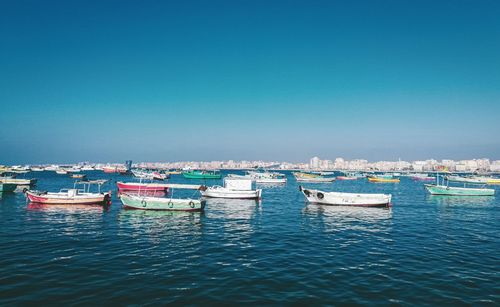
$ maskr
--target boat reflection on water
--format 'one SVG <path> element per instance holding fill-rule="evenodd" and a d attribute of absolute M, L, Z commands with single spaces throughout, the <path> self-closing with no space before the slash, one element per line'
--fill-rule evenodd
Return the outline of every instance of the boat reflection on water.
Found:
<path fill-rule="evenodd" d="M 331 230 L 339 231 L 348 229 L 355 230 L 359 230 L 371 232 L 377 232 L 387 230 L 386 228 L 392 217 L 392 208 L 358 207 L 339 206 L 323 205 L 310 203 L 303 208 L 303 215 L 314 220 L 320 218 L 324 225 Z"/>
<path fill-rule="evenodd" d="M 121 210 L 118 216 L 118 220 L 121 227 L 119 228 L 133 228 L 135 234 L 150 235 L 152 240 L 156 240 L 154 236 L 162 236 L 169 232 L 178 232 L 176 231 L 188 232 L 194 229 L 200 230 L 202 221 L 203 211 L 174 211 L 152 210 Z"/>
<path fill-rule="evenodd" d="M 479 206 L 490 206 L 494 205 L 495 201 L 495 196 L 457 196 L 435 195 L 427 195 L 427 202 L 431 204 L 436 204 L 444 206 L 472 206 L 470 207 Z"/>
<path fill-rule="evenodd" d="M 239 219 L 248 220 L 253 217 L 255 213 L 261 210 L 260 202 L 256 200 L 246 199 L 233 199 L 211 198 L 206 198 L 206 205 L 205 209 L 207 218 Z"/>
<path fill-rule="evenodd" d="M 268 189 L 277 188 L 282 188 L 286 187 L 286 182 L 280 183 L 261 183 L 257 182 L 256 185 L 257 186 L 260 188 Z"/>
<path fill-rule="evenodd" d="M 110 205 L 103 205 L 98 203 L 96 204 L 47 204 L 32 202 L 30 202 L 27 207 L 28 210 L 35 211 L 58 212 L 66 212 L 70 213 L 83 212 L 104 212 L 109 210 Z"/>

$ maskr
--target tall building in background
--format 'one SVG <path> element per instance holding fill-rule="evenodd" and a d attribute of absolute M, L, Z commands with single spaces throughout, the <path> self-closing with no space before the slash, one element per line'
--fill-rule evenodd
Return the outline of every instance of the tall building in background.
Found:
<path fill-rule="evenodd" d="M 320 165 L 320 159 L 317 157 L 312 157 L 314 158 L 310 159 L 310 168 L 313 169 L 318 169 Z"/>

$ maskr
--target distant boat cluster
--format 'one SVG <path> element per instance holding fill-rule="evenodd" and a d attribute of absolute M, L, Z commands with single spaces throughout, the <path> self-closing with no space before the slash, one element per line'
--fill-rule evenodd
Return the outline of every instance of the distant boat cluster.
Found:
<path fill-rule="evenodd" d="M 112 191 L 100 191 L 106 180 L 88 180 L 86 171 L 94 171 L 99 170 L 105 173 L 115 173 L 133 176 L 134 180 L 121 180 L 116 183 L 117 192 L 125 208 L 147 210 L 191 211 L 203 210 L 206 198 L 245 199 L 261 200 L 263 196 L 263 188 L 267 185 L 287 185 L 287 176 L 281 173 L 265 170 L 250 170 L 242 174 L 227 174 L 224 178 L 219 170 L 164 170 L 130 169 L 130 162 L 128 166 L 106 166 L 99 168 L 86 166 L 66 168 L 54 167 L 25 169 L 4 167 L 0 169 L 0 192 L 15 192 L 20 186 L 30 202 L 43 204 L 90 205 L 110 205 Z M 495 196 L 495 190 L 485 186 L 500 184 L 500 178 L 474 175 L 462 176 L 449 174 L 409 173 L 387 173 L 345 172 L 335 176 L 335 172 L 293 172 L 293 177 L 298 185 L 299 190 L 308 202 L 327 205 L 374 207 L 391 207 L 392 194 L 348 193 L 337 191 L 326 191 L 303 187 L 302 184 L 325 184 L 340 180 L 360 180 L 366 178 L 368 183 L 399 183 L 402 177 L 408 177 L 415 181 L 430 182 L 423 185 L 431 195 L 460 196 Z M 68 175 L 76 180 L 73 186 L 59 191 L 40 191 L 32 188 L 38 183 L 36 178 L 17 178 L 21 174 L 25 177 L 28 172 L 51 171 L 61 175 Z M 176 183 L 168 182 L 172 175 L 180 175 L 189 180 L 206 180 L 223 179 L 222 186 L 216 185 Z M 173 189 L 187 189 L 199 191 L 199 198 L 173 198 Z"/>

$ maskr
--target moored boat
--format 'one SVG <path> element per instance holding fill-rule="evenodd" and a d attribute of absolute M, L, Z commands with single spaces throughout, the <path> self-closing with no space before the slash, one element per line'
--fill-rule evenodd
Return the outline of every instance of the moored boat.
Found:
<path fill-rule="evenodd" d="M 270 172 L 264 171 L 266 172 L 260 172 L 250 171 L 246 173 L 248 177 L 257 183 L 263 183 L 268 184 L 266 183 L 279 184 L 283 184 L 287 182 L 287 179 L 285 175 L 280 173 Z"/>
<path fill-rule="evenodd" d="M 125 208 L 129 209 L 152 210 L 182 211 L 199 211 L 203 210 L 205 205 L 205 201 L 194 199 L 183 199 L 165 198 L 155 197 L 136 195 L 127 194 L 123 194 L 119 197 Z"/>
<path fill-rule="evenodd" d="M 298 173 L 293 173 L 294 176 L 297 182 L 301 182 L 320 183 L 324 183 L 331 182 L 335 181 L 335 177 L 326 177 L 316 174 L 304 173 L 300 172 Z"/>
<path fill-rule="evenodd" d="M 31 190 L 26 190 L 26 196 L 31 202 L 45 204 L 87 205 L 98 204 L 106 205 L 110 203 L 111 196 L 111 192 L 102 193 L 100 190 L 101 185 L 107 181 L 97 180 L 95 181 L 85 181 L 75 182 L 73 189 L 62 189 L 58 192 L 37 191 Z M 94 184 L 98 186 L 98 192 L 94 193 L 90 192 L 90 186 Z M 83 185 L 82 189 L 77 188 L 78 185 Z"/>
<path fill-rule="evenodd" d="M 460 196 L 495 196 L 495 189 L 480 188 L 458 187 L 452 187 L 444 185 L 429 184 L 425 184 L 427 191 L 432 195 L 437 195 Z"/>
<path fill-rule="evenodd" d="M 388 194 L 367 194 L 355 193 L 333 192 L 326 192 L 318 190 L 309 189 L 305 189 L 301 186 L 299 186 L 299 189 L 303 194 L 307 200 L 309 202 L 328 205 L 351 206 L 366 207 L 389 207 L 391 202 L 392 195 Z"/>
<path fill-rule="evenodd" d="M 441 181 L 439 180 L 440 176 L 436 175 L 436 184 L 425 184 L 426 190 L 432 195 L 458 196 L 495 196 L 495 190 L 493 189 L 484 188 L 485 184 L 483 184 L 483 187 L 478 187 L 476 186 L 472 188 L 467 186 L 468 182 L 465 182 L 463 187 L 459 187 L 449 186 L 450 180 L 448 180 L 448 176 L 443 177 Z M 446 179 L 446 184 L 444 183 Z"/>
<path fill-rule="evenodd" d="M 261 199 L 262 190 L 260 189 L 252 190 L 252 180 L 248 179 L 224 178 L 224 186 L 216 186 L 208 187 L 204 186 L 200 188 L 201 195 L 205 197 L 218 198 L 245 199 Z"/>
<path fill-rule="evenodd" d="M 367 178 L 369 182 L 380 183 L 399 183 L 400 181 L 400 179 L 387 176 L 372 176 Z"/>
<path fill-rule="evenodd" d="M 193 170 L 189 171 L 186 171 L 182 172 L 183 177 L 189 179 L 220 179 L 222 176 L 220 172 L 221 171 L 211 170 Z"/>
<path fill-rule="evenodd" d="M 37 179 L 26 179 L 18 178 L 4 177 L 0 177 L 0 183 L 13 184 L 23 186 L 32 186 L 36 184 L 37 183 Z"/>
<path fill-rule="evenodd" d="M 168 190 L 168 186 L 167 184 L 157 183 L 153 183 L 133 182 L 117 182 L 117 186 L 119 191 L 162 191 L 167 192 Z"/>

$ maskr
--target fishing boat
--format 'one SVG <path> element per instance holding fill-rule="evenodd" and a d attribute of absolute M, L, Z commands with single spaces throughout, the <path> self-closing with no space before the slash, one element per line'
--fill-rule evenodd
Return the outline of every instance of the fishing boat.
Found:
<path fill-rule="evenodd" d="M 248 171 L 247 174 L 249 178 L 250 178 L 257 183 L 261 183 L 268 184 L 266 183 L 279 184 L 283 184 L 287 182 L 287 179 L 285 175 L 280 173 L 270 172 L 265 171 L 263 172 Z"/>
<path fill-rule="evenodd" d="M 85 179 L 86 177 L 86 175 L 84 174 L 71 174 L 70 177 L 76 179 Z"/>
<path fill-rule="evenodd" d="M 32 186 L 36 184 L 37 183 L 37 179 L 27 179 L 8 177 L 0 177 L 0 183 L 11 184 L 13 184 L 23 186 Z"/>
<path fill-rule="evenodd" d="M 370 182 L 379 183 L 399 183 L 400 181 L 400 179 L 399 178 L 395 178 L 391 175 L 384 174 L 386 175 L 376 175 L 368 177 L 368 181 Z"/>
<path fill-rule="evenodd" d="M 352 173 L 346 172 L 345 175 L 337 176 L 336 179 L 339 180 L 356 180 L 363 177 L 361 174 L 357 173 Z"/>
<path fill-rule="evenodd" d="M 203 197 L 219 198 L 244 199 L 261 199 L 262 190 L 260 189 L 252 190 L 252 180 L 248 179 L 241 179 L 226 177 L 224 180 L 224 186 L 214 186 L 210 187 L 204 186 L 200 187 L 200 192 Z"/>
<path fill-rule="evenodd" d="M 475 184 L 486 184 L 491 185 L 500 184 L 500 179 L 498 178 L 482 176 L 471 176 L 465 177 L 450 175 L 446 176 L 445 175 L 445 179 L 451 182 L 457 182 Z"/>
<path fill-rule="evenodd" d="M 467 183 L 464 183 L 464 187 L 455 187 L 449 186 L 449 180 L 447 180 L 447 177 L 444 177 L 440 184 L 439 180 L 439 174 L 436 178 L 436 184 L 425 184 L 426 190 L 432 195 L 460 196 L 495 196 L 495 190 L 486 188 L 482 187 L 466 187 Z M 444 183 L 446 179 L 446 184 Z"/>
<path fill-rule="evenodd" d="M 186 171 L 182 172 L 183 177 L 189 179 L 220 179 L 222 176 L 220 172 L 221 171 L 213 170 L 189 170 L 191 171 Z"/>
<path fill-rule="evenodd" d="M 142 182 L 117 182 L 117 186 L 119 191 L 161 191 L 168 192 L 168 186 L 167 184 L 159 183 L 145 183 L 141 181 Z"/>
<path fill-rule="evenodd" d="M 335 177 L 325 177 L 318 174 L 314 174 L 298 172 L 293 173 L 293 174 L 296 180 L 296 181 L 300 182 L 321 183 L 331 182 L 335 181 Z"/>
<path fill-rule="evenodd" d="M 58 192 L 53 192 L 29 190 L 25 191 L 27 197 L 32 203 L 51 204 L 81 205 L 87 205 L 100 204 L 105 205 L 110 204 L 111 196 L 111 191 L 105 193 L 101 192 L 101 185 L 105 183 L 105 180 L 97 180 L 93 181 L 81 181 L 75 182 L 73 189 L 62 189 Z M 91 192 L 90 191 L 92 185 L 98 185 L 97 193 Z M 80 189 L 76 187 L 80 186 L 80 185 L 84 187 Z"/>
<path fill-rule="evenodd" d="M 0 182 L 0 192 L 12 192 L 16 190 L 17 186 L 17 184 L 9 183 Z"/>
<path fill-rule="evenodd" d="M 329 205 L 349 206 L 366 207 L 389 207 L 391 202 L 392 195 L 388 194 L 366 194 L 354 193 L 332 192 L 326 192 L 318 190 L 306 189 L 299 185 L 299 189 L 303 194 L 308 202 Z"/>
<path fill-rule="evenodd" d="M 117 168 L 113 166 L 104 166 L 102 169 L 104 173 L 115 173 L 117 172 Z"/>
<path fill-rule="evenodd" d="M 158 172 L 149 172 L 137 170 L 132 170 L 132 174 L 136 177 L 141 179 L 154 180 L 164 180 L 168 178 L 168 175 L 166 174 L 162 174 Z"/>
<path fill-rule="evenodd" d="M 167 198 L 155 197 L 136 195 L 126 194 L 122 194 L 120 198 L 125 208 L 129 209 L 152 210 L 182 211 L 200 211 L 204 209 L 205 205 L 205 201 L 196 199 L 181 199 Z"/>
<path fill-rule="evenodd" d="M 411 174 L 410 178 L 416 181 L 431 181 L 435 180 L 435 178 L 425 173 L 416 173 L 412 175 Z"/>

